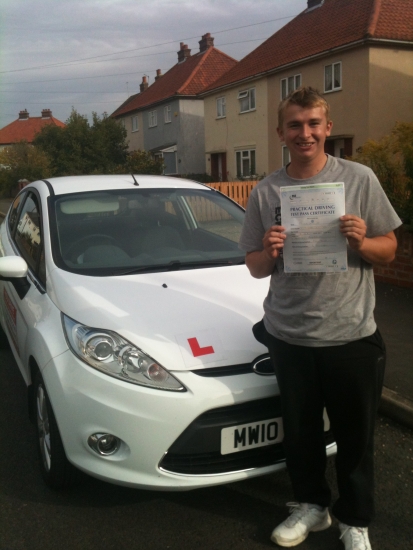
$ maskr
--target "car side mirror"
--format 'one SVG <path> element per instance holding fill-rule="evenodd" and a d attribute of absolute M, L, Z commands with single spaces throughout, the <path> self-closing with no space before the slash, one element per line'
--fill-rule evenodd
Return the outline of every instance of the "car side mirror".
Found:
<path fill-rule="evenodd" d="M 20 298 L 22 300 L 30 288 L 30 284 L 27 278 L 28 266 L 25 260 L 18 256 L 6 256 L 0 258 L 0 280 L 11 282 Z"/>

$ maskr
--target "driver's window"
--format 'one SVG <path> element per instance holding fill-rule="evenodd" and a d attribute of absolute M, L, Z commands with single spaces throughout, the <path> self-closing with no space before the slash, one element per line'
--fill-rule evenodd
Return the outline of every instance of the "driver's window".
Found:
<path fill-rule="evenodd" d="M 45 282 L 45 265 L 40 218 L 40 213 L 36 196 L 32 193 L 28 193 L 27 198 L 20 212 L 18 219 L 15 236 L 15 242 L 22 256 L 26 261 L 31 269 L 38 275 L 42 282 Z"/>
<path fill-rule="evenodd" d="M 11 208 L 10 211 L 8 220 L 10 232 L 13 233 L 16 224 L 18 211 L 21 203 L 25 196 L 25 193 L 22 193 L 15 199 Z"/>

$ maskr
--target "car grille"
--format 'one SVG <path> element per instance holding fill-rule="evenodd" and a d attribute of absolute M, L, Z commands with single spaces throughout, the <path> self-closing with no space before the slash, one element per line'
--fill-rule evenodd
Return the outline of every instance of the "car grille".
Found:
<path fill-rule="evenodd" d="M 221 455 L 221 430 L 227 427 L 274 418 L 281 416 L 280 400 L 278 395 L 272 398 L 268 398 L 242 404 L 210 410 L 195 419 L 173 444 L 161 461 L 159 466 L 164 470 L 175 473 L 190 475 L 208 475 L 225 473 L 267 466 L 284 461 L 285 457 L 281 443 L 266 446 L 225 455 Z M 333 443 L 334 439 L 331 432 L 326 432 L 326 444 Z"/>
<path fill-rule="evenodd" d="M 216 378 L 218 377 L 229 376 L 252 373 L 254 372 L 260 375 L 274 375 L 274 369 L 270 357 L 267 355 L 263 355 L 258 357 L 251 363 L 213 367 L 192 370 L 191 372 L 199 376 Z"/>

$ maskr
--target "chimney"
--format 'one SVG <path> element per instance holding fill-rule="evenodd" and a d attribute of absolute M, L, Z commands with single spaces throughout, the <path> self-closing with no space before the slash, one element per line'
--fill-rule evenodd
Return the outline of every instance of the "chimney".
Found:
<path fill-rule="evenodd" d="M 176 53 L 178 53 L 178 62 L 180 63 L 186 60 L 186 58 L 189 58 L 191 50 L 188 47 L 186 43 L 185 45 L 182 41 L 180 44 L 180 50 Z"/>
<path fill-rule="evenodd" d="M 147 81 L 147 77 L 145 74 L 142 78 L 142 83 L 140 85 L 140 91 L 141 93 L 145 91 L 148 87 L 149 85 Z"/>
<path fill-rule="evenodd" d="M 207 33 L 202 36 L 202 38 L 199 42 L 200 49 L 200 53 L 206 52 L 205 51 L 210 48 L 214 46 L 214 38 L 210 36 L 212 35 L 209 33 Z"/>
<path fill-rule="evenodd" d="M 155 81 L 156 81 L 163 76 L 161 72 L 161 69 L 157 69 L 156 72 Z"/>
<path fill-rule="evenodd" d="M 324 2 L 324 0 L 308 0 L 307 5 L 308 3 L 308 5 L 307 9 L 309 10 L 317 7 L 321 7 L 321 6 Z"/>
<path fill-rule="evenodd" d="M 52 111 L 49 109 L 43 109 L 41 113 L 42 113 L 42 118 L 52 118 Z"/>
<path fill-rule="evenodd" d="M 26 108 L 23 112 L 23 110 L 19 112 L 19 120 L 24 120 L 29 119 L 29 114 Z"/>

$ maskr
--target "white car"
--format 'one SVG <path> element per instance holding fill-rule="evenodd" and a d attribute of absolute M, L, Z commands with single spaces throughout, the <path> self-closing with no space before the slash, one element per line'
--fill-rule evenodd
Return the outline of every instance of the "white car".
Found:
<path fill-rule="evenodd" d="M 36 426 L 42 474 L 47 484 L 54 488 L 66 487 L 79 477 L 79 470 L 106 481 L 132 487 L 165 490 L 184 490 L 226 483 L 273 472 L 285 466 L 282 444 L 283 433 L 277 383 L 265 347 L 254 338 L 251 327 L 262 318 L 262 303 L 268 288 L 268 280 L 252 279 L 237 244 L 244 215 L 243 209 L 219 192 L 201 184 L 175 178 L 140 176 L 96 176 L 56 178 L 32 183 L 17 195 L 1 227 L 0 256 L 0 303 L 1 325 L 28 388 L 29 411 Z M 335 452 L 335 444 L 326 423 L 326 444 L 329 455 Z"/>

